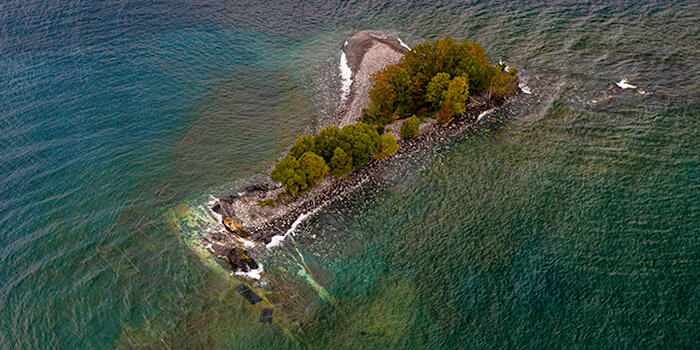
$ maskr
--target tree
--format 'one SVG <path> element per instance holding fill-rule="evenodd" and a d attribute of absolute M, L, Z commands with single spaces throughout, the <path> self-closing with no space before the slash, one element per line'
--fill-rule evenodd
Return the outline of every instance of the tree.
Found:
<path fill-rule="evenodd" d="M 450 75 L 446 73 L 442 72 L 435 75 L 430 81 L 427 86 L 426 90 L 425 101 L 430 104 L 434 108 L 439 108 L 445 100 L 445 96 L 450 83 Z"/>
<path fill-rule="evenodd" d="M 296 139 L 294 144 L 291 148 L 289 152 L 291 155 L 298 159 L 300 157 L 305 153 L 313 150 L 314 146 L 314 138 L 310 135 L 304 135 Z"/>
<path fill-rule="evenodd" d="M 391 132 L 381 137 L 381 146 L 379 150 L 374 154 L 374 157 L 379 160 L 384 160 L 388 158 L 397 152 L 399 148 L 398 144 L 395 138 Z"/>
<path fill-rule="evenodd" d="M 407 119 L 403 121 L 400 132 L 401 139 L 405 139 L 415 138 L 419 135 L 420 129 L 419 131 L 420 121 L 414 114 L 412 117 Z"/>
<path fill-rule="evenodd" d="M 360 123 L 350 125 L 343 127 L 338 135 L 338 146 L 342 148 L 352 160 L 353 167 L 356 168 L 368 163 L 370 158 L 381 146 L 381 138 L 375 129 L 366 123 L 358 122 Z"/>
<path fill-rule="evenodd" d="M 374 73 L 372 77 L 373 86 L 369 93 L 371 103 L 366 116 L 373 118 L 373 120 L 364 120 L 371 123 L 379 122 L 383 124 L 387 124 L 396 109 L 394 107 L 396 99 L 396 95 L 392 81 L 394 75 L 399 69 L 397 65 L 390 65 L 383 69 Z"/>
<path fill-rule="evenodd" d="M 330 160 L 330 171 L 332 175 L 338 178 L 344 178 L 352 169 L 352 160 L 342 148 L 338 147 L 337 146 L 332 157 Z"/>
<path fill-rule="evenodd" d="M 322 180 L 329 170 L 329 168 L 326 164 L 323 158 L 316 154 L 312 152 L 305 152 L 298 161 L 301 169 L 305 176 L 308 188 L 310 188 Z"/>
<path fill-rule="evenodd" d="M 294 195 L 312 188 L 316 183 L 320 182 L 327 173 L 329 169 L 322 157 L 317 155 L 312 152 L 306 152 L 298 159 L 289 153 L 284 159 L 277 164 L 270 174 L 272 180 L 283 184 L 286 190 L 289 194 Z"/>
<path fill-rule="evenodd" d="M 329 162 L 331 158 L 334 154 L 334 150 L 338 147 L 338 135 L 340 131 L 339 127 L 334 126 L 330 126 L 321 130 L 313 139 L 314 143 L 313 152 L 319 156 L 323 157 L 326 162 Z"/>
<path fill-rule="evenodd" d="M 436 115 L 436 120 L 441 124 L 445 124 L 453 120 L 455 114 L 452 108 L 452 104 L 447 101 L 445 101 L 437 112 Z"/>
<path fill-rule="evenodd" d="M 447 91 L 445 95 L 445 102 L 448 102 L 452 104 L 452 108 L 454 115 L 464 113 L 466 109 L 466 102 L 468 98 L 469 92 L 469 86 L 467 78 L 462 76 L 458 76 L 451 80 Z"/>
<path fill-rule="evenodd" d="M 300 169 L 299 161 L 289 153 L 284 159 L 277 164 L 270 174 L 271 179 L 276 182 L 282 183 L 285 187 L 285 190 L 292 195 L 296 195 L 298 192 L 306 189 L 307 185 L 305 174 Z"/>

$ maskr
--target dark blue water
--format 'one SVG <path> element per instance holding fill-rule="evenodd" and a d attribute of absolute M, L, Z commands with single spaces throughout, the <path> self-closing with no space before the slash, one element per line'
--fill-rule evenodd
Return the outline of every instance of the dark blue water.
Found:
<path fill-rule="evenodd" d="M 696 2 L 539 3 L 529 2 L 330 3 L 132 2 L 14 2 L 0 4 L 0 343 L 2 348 L 98 348 L 146 346 L 160 348 L 380 347 L 399 348 L 554 347 L 698 347 L 700 261 L 699 126 L 700 72 L 697 67 L 700 9 Z M 523 113 L 491 133 L 460 142 L 425 170 L 415 169 L 389 187 L 378 198 L 355 209 L 320 218 L 307 232 L 323 238 L 298 245 L 316 278 L 337 300 L 333 305 L 323 302 L 290 265 L 295 251 L 281 250 L 265 262 L 270 278 L 299 296 L 286 313 L 297 327 L 262 327 L 232 289 L 236 281 L 204 264 L 163 216 L 185 202 L 206 200 L 208 193 L 223 193 L 271 167 L 295 135 L 313 129 L 315 116 L 334 112 L 338 102 L 337 62 L 344 38 L 361 29 L 385 29 L 410 44 L 447 35 L 482 42 L 492 60 L 502 58 L 558 88 L 531 114 Z M 626 77 L 650 95 L 608 87 Z"/>

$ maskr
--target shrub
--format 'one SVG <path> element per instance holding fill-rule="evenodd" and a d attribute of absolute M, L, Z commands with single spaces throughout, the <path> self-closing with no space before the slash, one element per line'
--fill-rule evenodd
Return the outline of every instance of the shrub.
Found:
<path fill-rule="evenodd" d="M 391 132 L 381 137 L 381 147 L 374 155 L 375 158 L 379 160 L 384 160 L 388 158 L 397 152 L 399 148 L 398 144 L 395 138 Z"/>
<path fill-rule="evenodd" d="M 352 160 L 342 148 L 336 146 L 333 156 L 330 160 L 330 171 L 332 175 L 338 178 L 344 178 L 352 169 Z"/>
<path fill-rule="evenodd" d="M 272 198 L 270 198 L 259 202 L 259 203 L 261 207 L 274 206 L 276 203 L 276 199 Z"/>
<path fill-rule="evenodd" d="M 515 67 L 513 66 L 509 66 L 507 71 L 509 71 L 507 72 L 513 75 L 517 75 L 518 71 L 519 70 Z"/>
<path fill-rule="evenodd" d="M 419 135 L 420 129 L 419 131 L 420 121 L 414 114 L 412 117 L 407 119 L 403 121 L 400 132 L 401 139 L 405 139 L 415 138 Z"/>

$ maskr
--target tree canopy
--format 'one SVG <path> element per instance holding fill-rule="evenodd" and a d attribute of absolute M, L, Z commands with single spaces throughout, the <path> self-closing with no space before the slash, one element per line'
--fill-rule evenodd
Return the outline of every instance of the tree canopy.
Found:
<path fill-rule="evenodd" d="M 371 104 L 363 113 L 363 121 L 381 127 L 395 119 L 437 110 L 438 119 L 449 121 L 453 116 L 464 112 L 469 94 L 489 93 L 489 97 L 503 95 L 509 86 L 515 83 L 517 69 L 506 70 L 489 64 L 485 51 L 480 44 L 467 41 L 456 42 L 450 37 L 421 43 L 405 54 L 397 64 L 391 65 L 375 73 L 372 78 L 374 84 L 369 94 Z M 452 84 L 453 90 L 448 89 Z"/>
<path fill-rule="evenodd" d="M 337 177 L 345 177 L 354 168 L 367 164 L 374 154 L 376 158 L 383 159 L 395 153 L 399 149 L 394 137 L 390 134 L 391 140 L 383 139 L 373 127 L 365 123 L 360 122 L 356 124 L 346 126 L 341 129 L 333 126 L 322 129 L 316 136 L 306 135 L 298 138 L 285 157 L 275 166 L 270 175 L 273 181 L 282 183 L 288 193 L 294 195 L 310 189 L 323 179 L 328 172 Z"/>

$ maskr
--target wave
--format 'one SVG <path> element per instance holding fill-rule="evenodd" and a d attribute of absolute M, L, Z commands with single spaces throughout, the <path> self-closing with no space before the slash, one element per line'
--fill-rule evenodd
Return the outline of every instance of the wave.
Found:
<path fill-rule="evenodd" d="M 341 92 L 342 90 L 341 99 L 344 102 L 347 98 L 350 92 L 350 88 L 353 82 L 352 79 L 352 71 L 348 65 L 348 61 L 346 55 L 344 51 L 342 51 L 341 54 L 339 66 L 341 81 Z M 347 40 L 345 44 L 347 46 Z"/>
<path fill-rule="evenodd" d="M 481 121 L 483 118 L 492 113 L 495 109 L 496 108 L 491 108 L 491 109 L 484 111 L 479 114 L 477 118 L 477 121 Z"/>
<path fill-rule="evenodd" d="M 620 82 L 616 82 L 615 84 L 622 89 L 637 89 L 637 86 L 635 85 L 629 84 L 629 81 L 625 78 L 624 80 L 623 78 Z"/>
<path fill-rule="evenodd" d="M 246 272 L 238 270 L 230 274 L 233 275 L 245 277 L 252 279 L 260 280 L 261 278 L 261 274 L 262 274 L 264 270 L 263 265 L 259 262 L 257 262 L 258 266 L 258 268 Z"/>
<path fill-rule="evenodd" d="M 411 49 L 411 47 L 404 43 L 401 39 L 397 37 L 398 40 L 401 46 L 405 48 L 410 51 Z"/>
<path fill-rule="evenodd" d="M 522 91 L 523 93 L 528 94 L 532 94 L 531 89 L 522 81 L 520 81 L 518 85 L 518 86 Z"/>
<path fill-rule="evenodd" d="M 266 248 L 270 249 L 280 245 L 288 235 L 293 234 L 298 226 L 309 217 L 315 214 L 322 207 L 318 207 L 308 212 L 303 214 L 302 214 L 293 222 L 291 226 L 284 235 L 276 235 L 272 237 L 270 242 L 266 244 Z"/>

